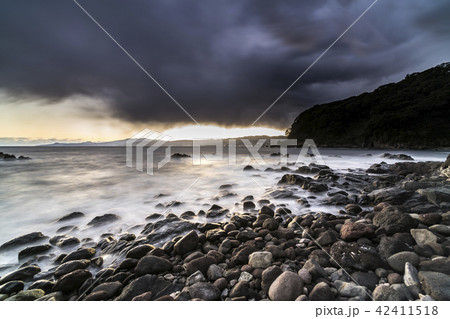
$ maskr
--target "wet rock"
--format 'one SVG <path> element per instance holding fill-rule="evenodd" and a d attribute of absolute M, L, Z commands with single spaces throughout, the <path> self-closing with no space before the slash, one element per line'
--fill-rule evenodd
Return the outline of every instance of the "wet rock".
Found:
<path fill-rule="evenodd" d="M 32 289 L 34 290 L 30 290 L 22 291 L 13 296 L 6 299 L 4 300 L 7 301 L 33 301 L 44 296 L 45 294 L 44 290 L 38 289 Z"/>
<path fill-rule="evenodd" d="M 174 250 L 177 254 L 182 255 L 184 255 L 189 252 L 195 249 L 199 241 L 196 231 L 192 230 L 178 241 L 176 242 L 174 246 Z"/>
<path fill-rule="evenodd" d="M 20 260 L 27 257 L 34 256 L 39 254 L 44 253 L 51 249 L 51 246 L 49 245 L 37 245 L 39 246 L 34 246 L 28 247 L 20 251 L 18 255 L 19 260 Z"/>
<path fill-rule="evenodd" d="M 376 164 L 371 165 L 366 171 L 367 173 L 378 174 L 385 174 L 390 173 L 392 172 L 390 167 L 387 163 L 383 162 L 382 163 Z"/>
<path fill-rule="evenodd" d="M 66 256 L 65 256 L 61 262 L 61 263 L 65 263 L 69 261 L 75 260 L 79 260 L 90 259 L 94 256 L 96 252 L 95 248 L 81 248 L 77 250 L 70 253 Z"/>
<path fill-rule="evenodd" d="M 84 259 L 86 260 L 77 260 L 69 261 L 58 266 L 54 273 L 55 278 L 58 278 L 79 269 L 85 269 L 89 266 L 90 262 L 91 261 Z"/>
<path fill-rule="evenodd" d="M 0 251 L 2 251 L 31 243 L 48 238 L 45 236 L 40 232 L 34 232 L 21 236 L 17 237 L 5 243 L 0 246 Z"/>
<path fill-rule="evenodd" d="M 359 223 L 347 222 L 341 227 L 340 231 L 340 235 L 343 240 L 348 241 L 354 241 L 358 239 L 363 237 L 366 238 L 372 238 L 375 236 L 375 232 L 373 228 L 369 225 L 364 223 Z"/>
<path fill-rule="evenodd" d="M 309 300 L 314 301 L 331 301 L 335 300 L 335 299 L 330 287 L 325 283 L 323 282 L 319 282 L 321 283 L 316 284 L 309 294 Z"/>
<path fill-rule="evenodd" d="M 75 219 L 84 217 L 85 215 L 84 213 L 80 212 L 72 212 L 58 219 L 56 222 L 63 222 Z"/>
<path fill-rule="evenodd" d="M 406 262 L 410 263 L 416 267 L 419 265 L 420 260 L 419 256 L 415 253 L 414 252 L 410 252 L 404 251 L 406 252 L 400 252 L 393 255 L 388 258 L 387 261 L 390 267 L 396 271 L 400 273 L 403 273 L 405 266 Z"/>
<path fill-rule="evenodd" d="M 249 265 L 253 268 L 260 268 L 264 269 L 270 267 L 272 262 L 272 254 L 269 252 L 255 252 L 250 255 L 249 256 Z"/>
<path fill-rule="evenodd" d="M 90 221 L 87 225 L 90 226 L 97 227 L 106 224 L 114 222 L 120 219 L 120 218 L 118 215 L 114 214 L 103 214 L 105 215 L 97 216 Z"/>
<path fill-rule="evenodd" d="M 243 204 L 243 209 L 246 210 L 250 210 L 255 208 L 257 206 L 251 201 L 245 201 Z"/>
<path fill-rule="evenodd" d="M 271 217 L 274 217 L 274 212 L 271 208 L 267 206 L 263 206 L 263 208 L 262 206 L 259 212 L 259 215 L 267 215 Z"/>
<path fill-rule="evenodd" d="M 73 236 L 65 235 L 59 235 L 53 237 L 49 240 L 50 244 L 54 245 L 58 247 L 66 247 L 70 246 L 77 245 L 80 243 L 80 240 L 77 238 Z"/>
<path fill-rule="evenodd" d="M 362 208 L 358 205 L 354 204 L 347 204 L 345 207 L 345 209 L 346 213 L 352 215 L 356 215 L 362 212 Z"/>
<path fill-rule="evenodd" d="M 437 242 L 437 237 L 431 232 L 425 229 L 411 229 L 410 233 L 418 245 L 428 244 L 432 244 Z"/>
<path fill-rule="evenodd" d="M 161 278 L 159 278 L 155 275 L 145 275 L 134 280 L 130 283 L 123 289 L 121 294 L 114 300 L 123 301 L 131 301 L 135 297 L 143 294 L 151 291 L 153 300 L 165 295 L 169 295 L 175 292 L 183 289 L 183 286 L 178 284 L 173 284 Z"/>
<path fill-rule="evenodd" d="M 373 219 L 373 224 L 379 227 L 384 229 L 387 235 L 391 235 L 397 233 L 408 232 L 412 228 L 417 227 L 418 222 L 414 219 L 408 214 L 400 212 L 397 208 L 392 206 L 388 206 L 381 211 L 377 213 Z"/>
<path fill-rule="evenodd" d="M 106 299 L 110 299 L 119 295 L 122 291 L 123 287 L 122 283 L 121 283 L 117 281 L 113 282 L 109 282 L 103 283 L 95 287 L 92 291 L 93 293 L 102 291 L 103 292 Z"/>
<path fill-rule="evenodd" d="M 334 260 L 331 260 L 332 264 L 335 261 L 342 267 L 347 268 L 354 268 L 358 270 L 374 270 L 377 268 L 381 268 L 384 264 L 379 255 L 374 247 L 359 244 L 354 242 L 350 243 L 342 241 L 338 241 L 332 245 L 330 250 L 330 254 Z"/>
<path fill-rule="evenodd" d="M 437 206 L 445 206 L 442 204 L 449 203 L 450 203 L 450 190 L 448 187 L 444 186 L 443 187 L 439 187 L 422 189 L 417 190 L 418 193 L 425 196 L 429 202 Z"/>
<path fill-rule="evenodd" d="M 272 283 L 282 274 L 282 269 L 278 266 L 271 266 L 263 271 L 262 276 L 262 281 L 261 286 L 264 291 L 268 291 Z"/>
<path fill-rule="evenodd" d="M 136 276 L 142 276 L 148 274 L 157 274 L 172 270 L 172 263 L 166 259 L 160 257 L 154 256 L 145 256 L 140 259 L 135 269 Z"/>
<path fill-rule="evenodd" d="M 197 258 L 191 261 L 184 266 L 188 275 L 190 275 L 194 273 L 198 270 L 200 270 L 206 277 L 208 269 L 211 265 L 216 263 L 216 259 L 210 256 L 202 256 L 204 257 Z"/>
<path fill-rule="evenodd" d="M 4 285 L 3 284 L 8 282 L 17 280 L 21 281 L 29 279 L 40 272 L 42 270 L 36 265 L 29 265 L 31 266 L 27 266 L 20 268 L 17 270 L 9 273 L 0 278 L 0 285 Z"/>
<path fill-rule="evenodd" d="M 373 299 L 376 301 L 408 301 L 407 297 L 391 287 L 392 286 L 382 285 L 378 285 L 373 292 Z"/>
<path fill-rule="evenodd" d="M 189 287 L 189 293 L 192 298 L 197 298 L 202 300 L 209 301 L 219 300 L 220 294 L 221 293 L 219 289 L 212 284 L 204 282 L 199 282 Z"/>
<path fill-rule="evenodd" d="M 144 244 L 135 247 L 131 249 L 127 252 L 126 257 L 127 258 L 139 259 L 143 257 L 149 252 L 154 249 L 154 245 Z"/>
<path fill-rule="evenodd" d="M 436 300 L 441 301 L 450 301 L 450 277 L 442 273 L 437 272 L 423 271 L 419 271 L 418 275 L 423 288 L 425 292 Z"/>
<path fill-rule="evenodd" d="M 254 166 L 248 165 L 244 167 L 243 170 L 244 171 L 251 171 L 256 169 L 253 167 Z"/>
<path fill-rule="evenodd" d="M 59 278 L 55 285 L 53 289 L 55 291 L 60 291 L 64 293 L 69 293 L 80 288 L 86 280 L 91 279 L 92 275 L 88 270 L 82 269 L 78 269 Z"/>
<path fill-rule="evenodd" d="M 301 295 L 303 291 L 303 282 L 300 277 L 296 274 L 290 271 L 286 271 L 279 276 L 277 278 L 270 286 L 268 293 L 270 300 L 277 301 L 294 301 L 297 297 Z"/>
<path fill-rule="evenodd" d="M 24 288 L 24 282 L 22 281 L 10 281 L 0 286 L 0 294 L 3 294 L 10 295 L 14 293 L 16 293 L 23 290 Z"/>
<path fill-rule="evenodd" d="M 46 294 L 51 292 L 52 291 L 55 284 L 55 282 L 53 281 L 43 279 L 33 282 L 28 288 L 29 290 L 34 289 L 39 289 L 44 290 Z"/>
<path fill-rule="evenodd" d="M 381 157 L 392 159 L 396 159 L 403 160 L 413 161 L 414 160 L 411 156 L 404 154 L 398 154 L 384 153 Z"/>

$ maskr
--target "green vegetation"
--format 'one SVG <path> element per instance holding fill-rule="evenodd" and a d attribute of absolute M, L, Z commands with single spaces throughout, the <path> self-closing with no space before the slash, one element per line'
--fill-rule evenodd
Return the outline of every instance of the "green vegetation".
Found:
<path fill-rule="evenodd" d="M 433 148 L 450 148 L 450 63 L 444 63 L 435 67 L 422 72 L 408 75 L 401 82 L 384 85 L 372 92 L 330 103 L 315 106 L 301 113 L 287 131 L 289 138 L 296 138 L 301 146 L 305 138 L 312 138 L 319 147 L 357 147 L 380 148 L 412 148 L 416 149 Z"/>

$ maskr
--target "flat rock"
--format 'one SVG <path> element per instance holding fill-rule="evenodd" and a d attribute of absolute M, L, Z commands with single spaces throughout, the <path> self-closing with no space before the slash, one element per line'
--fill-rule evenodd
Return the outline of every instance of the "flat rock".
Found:
<path fill-rule="evenodd" d="M 47 245 L 41 245 L 28 247 L 20 251 L 18 255 L 19 260 L 24 258 L 41 254 L 46 252 L 52 248 L 50 245 L 46 244 Z"/>
<path fill-rule="evenodd" d="M 303 291 L 303 281 L 297 274 L 287 271 L 277 277 L 277 278 L 271 285 L 268 293 L 270 300 L 277 301 L 294 301 L 297 297 L 301 295 Z"/>
<path fill-rule="evenodd" d="M 178 284 L 173 284 L 170 282 L 158 277 L 155 275 L 145 275 L 134 280 L 130 283 L 123 289 L 121 294 L 114 300 L 123 301 L 131 301 L 135 297 L 143 294 L 148 292 L 152 292 L 152 301 L 160 297 L 165 295 L 169 295 L 177 291 L 181 291 L 183 288 L 183 286 Z"/>
<path fill-rule="evenodd" d="M 41 270 L 38 265 L 30 265 L 18 269 L 18 270 L 9 273 L 0 278 L 0 285 L 2 285 L 10 281 L 19 280 L 26 280 L 31 278 L 35 275 L 39 273 Z"/>
<path fill-rule="evenodd" d="M 424 229 L 411 229 L 410 232 L 412 236 L 418 245 L 427 244 L 432 244 L 437 242 L 437 237 L 433 233 L 428 230 Z"/>
<path fill-rule="evenodd" d="M 219 289 L 212 284 L 204 282 L 198 282 L 189 287 L 189 293 L 192 298 L 197 298 L 202 300 L 209 301 L 219 300 L 220 296 L 221 293 Z"/>
<path fill-rule="evenodd" d="M 81 248 L 77 250 L 72 252 L 65 256 L 61 262 L 61 263 L 65 263 L 69 261 L 76 260 L 90 259 L 94 256 L 95 256 L 96 251 L 95 248 Z"/>
<path fill-rule="evenodd" d="M 419 278 L 423 288 L 426 293 L 438 301 L 450 301 L 450 277 L 445 274 L 437 272 L 423 271 L 419 271 Z"/>
<path fill-rule="evenodd" d="M 47 238 L 48 237 L 44 236 L 41 232 L 34 232 L 21 236 L 17 237 L 5 243 L 0 246 L 0 251 L 1 251 L 28 244 Z"/>
<path fill-rule="evenodd" d="M 69 261 L 58 266 L 54 273 L 55 278 L 58 278 L 79 269 L 86 269 L 89 265 L 90 261 L 85 259 L 86 260 L 77 260 Z"/>
<path fill-rule="evenodd" d="M 341 227 L 340 231 L 340 235 L 343 240 L 348 241 L 354 241 L 358 239 L 363 237 L 367 238 L 371 238 L 375 236 L 375 232 L 373 228 L 369 225 L 364 223 L 359 223 L 347 222 Z"/>
<path fill-rule="evenodd" d="M 0 286 L 0 294 L 3 294 L 10 295 L 14 293 L 16 293 L 23 290 L 24 286 L 24 282 L 22 281 L 10 281 Z"/>
<path fill-rule="evenodd" d="M 13 296 L 6 299 L 5 301 L 33 301 L 44 296 L 45 292 L 43 290 L 39 289 L 32 289 L 34 290 L 30 290 L 22 291 Z"/>
<path fill-rule="evenodd" d="M 59 278 L 55 285 L 53 289 L 55 291 L 60 291 L 64 293 L 69 293 L 80 288 L 86 280 L 91 279 L 92 275 L 88 270 L 82 269 L 78 269 Z"/>
<path fill-rule="evenodd" d="M 90 221 L 90 222 L 86 225 L 95 227 L 110 223 L 114 222 L 120 219 L 120 218 L 118 215 L 114 214 L 103 214 L 105 215 L 97 216 Z"/>
<path fill-rule="evenodd" d="M 58 219 L 56 222 L 64 222 L 70 220 L 81 218 L 85 216 L 85 214 L 81 212 L 72 212 Z"/>

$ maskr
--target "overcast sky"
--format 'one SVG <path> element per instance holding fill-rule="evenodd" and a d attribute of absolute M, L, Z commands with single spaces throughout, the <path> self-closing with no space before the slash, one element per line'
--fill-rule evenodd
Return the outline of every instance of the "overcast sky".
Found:
<path fill-rule="evenodd" d="M 172 94 L 199 123 L 247 127 L 374 1 L 352 0 L 303 1 L 245 0 L 79 0 L 80 4 L 153 76 Z M 0 122 L 0 137 L 54 136 L 76 138 L 75 130 L 83 130 L 95 138 L 96 134 L 116 137 L 137 127 L 155 127 L 161 129 L 194 123 L 174 102 L 163 93 L 72 0 L 3 0 L 0 12 L 0 109 L 3 118 Z M 381 84 L 401 80 L 406 74 L 422 70 L 450 60 L 450 1 L 428 0 L 379 0 L 353 28 L 262 118 L 257 125 L 285 130 L 301 111 L 308 107 L 372 90 Z M 54 124 L 53 128 L 43 123 L 50 118 Z"/>

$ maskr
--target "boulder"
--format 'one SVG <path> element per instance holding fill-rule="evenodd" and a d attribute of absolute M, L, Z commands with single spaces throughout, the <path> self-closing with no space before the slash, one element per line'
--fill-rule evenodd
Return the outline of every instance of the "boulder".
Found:
<path fill-rule="evenodd" d="M 195 249 L 196 248 L 199 241 L 197 233 L 195 230 L 192 230 L 178 241 L 176 242 L 174 246 L 174 250 L 177 254 L 182 255 L 184 255 L 189 252 Z"/>
<path fill-rule="evenodd" d="M 34 289 L 30 290 L 22 291 L 13 296 L 6 299 L 5 301 L 33 301 L 44 296 L 45 294 L 44 290 L 38 289 Z"/>
<path fill-rule="evenodd" d="M 29 265 L 31 266 L 27 266 L 20 268 L 17 270 L 9 273 L 0 278 L 0 285 L 2 285 L 5 283 L 12 281 L 19 280 L 21 281 L 29 279 L 40 272 L 42 270 L 36 265 Z"/>
<path fill-rule="evenodd" d="M 206 276 L 207 274 L 208 269 L 211 265 L 216 263 L 216 259 L 210 256 L 202 256 L 204 257 L 197 258 L 184 265 L 185 268 L 188 275 L 190 275 L 199 270 Z"/>
<path fill-rule="evenodd" d="M 425 271 L 419 271 L 418 276 L 419 274 L 419 279 L 425 292 L 436 300 L 439 301 L 450 301 L 450 277 L 445 274 L 437 272 Z"/>
<path fill-rule="evenodd" d="M 96 227 L 104 225 L 110 223 L 114 222 L 120 219 L 121 218 L 117 215 L 113 214 L 103 214 L 105 215 L 97 216 L 90 221 L 87 225 L 89 226 Z"/>
<path fill-rule="evenodd" d="M 400 212 L 400 210 L 393 206 L 387 206 L 377 213 L 373 219 L 373 224 L 380 228 L 384 229 L 387 235 L 391 235 L 397 233 L 408 232 L 412 228 L 417 227 L 418 222 L 414 219 L 408 214 Z"/>
<path fill-rule="evenodd" d="M 84 213 L 80 212 L 72 212 L 58 219 L 56 222 L 63 222 L 75 219 L 84 217 L 85 215 Z"/>
<path fill-rule="evenodd" d="M 140 259 L 135 269 L 136 276 L 142 276 L 148 274 L 157 274 L 172 270 L 172 263 L 166 259 L 160 257 L 154 256 L 145 256 Z"/>
<path fill-rule="evenodd" d="M 364 223 L 359 223 L 347 222 L 341 227 L 340 231 L 340 235 L 343 240 L 348 241 L 354 241 L 358 239 L 363 237 L 367 238 L 371 238 L 375 236 L 375 232 L 373 228 L 369 225 Z"/>
<path fill-rule="evenodd" d="M 418 245 L 427 244 L 432 244 L 437 242 L 437 237 L 433 233 L 428 230 L 424 229 L 411 229 L 410 232 L 412 236 Z"/>
<path fill-rule="evenodd" d="M 420 259 L 418 255 L 416 253 L 412 252 L 404 251 L 405 252 L 400 252 L 393 255 L 388 258 L 387 261 L 390 267 L 396 271 L 400 273 L 403 273 L 405 266 L 407 262 L 411 263 L 412 265 L 416 267 L 419 265 Z"/>
<path fill-rule="evenodd" d="M 143 294 L 151 291 L 153 300 L 165 295 L 169 295 L 175 292 L 183 289 L 183 286 L 178 284 L 174 284 L 167 281 L 154 275 L 145 275 L 138 278 L 129 283 L 122 291 L 122 293 L 114 300 L 123 301 L 131 301 L 135 297 Z"/>
<path fill-rule="evenodd" d="M 40 232 L 34 232 L 21 236 L 17 237 L 5 243 L 0 246 L 0 251 L 2 251 L 31 243 L 48 238 L 45 236 Z"/>
<path fill-rule="evenodd" d="M 95 256 L 96 251 L 95 248 L 81 248 L 77 250 L 72 252 L 65 256 L 61 262 L 61 263 L 65 263 L 69 261 L 76 260 L 90 259 L 94 256 Z"/>
<path fill-rule="evenodd" d="M 41 254 L 46 252 L 52 248 L 50 245 L 46 244 L 47 245 L 41 245 L 28 247 L 20 251 L 18 255 L 19 260 L 23 259 L 24 258 Z"/>
<path fill-rule="evenodd" d="M 154 245 L 144 244 L 135 247 L 129 250 L 126 255 L 126 258 L 139 259 L 143 257 L 149 252 L 154 249 Z"/>
<path fill-rule="evenodd" d="M 270 267 L 272 262 L 272 254 L 269 252 L 255 252 L 250 255 L 249 256 L 249 260 L 248 264 L 253 268 L 260 268 L 264 269 Z"/>
<path fill-rule="evenodd" d="M 110 299 L 119 295 L 122 291 L 123 287 L 122 283 L 116 281 L 114 282 L 106 282 L 99 285 L 95 287 L 92 291 L 93 293 L 97 292 L 102 291 L 106 297 L 106 299 Z"/>
<path fill-rule="evenodd" d="M 374 270 L 377 268 L 382 268 L 384 264 L 378 253 L 375 248 L 367 245 L 361 245 L 355 242 L 350 243 L 342 241 L 338 241 L 332 245 L 330 250 L 330 254 L 332 258 L 331 263 L 337 263 L 337 266 L 348 268 L 353 268 L 359 270 Z"/>
<path fill-rule="evenodd" d="M 192 298 L 197 298 L 202 300 L 209 301 L 219 300 L 220 296 L 221 293 L 219 289 L 212 284 L 204 282 L 198 282 L 200 283 L 196 283 L 191 286 L 189 286 L 189 293 Z"/>
<path fill-rule="evenodd" d="M 287 271 L 277 277 L 277 278 L 270 286 L 268 293 L 270 300 L 277 301 L 294 301 L 297 297 L 301 295 L 303 291 L 303 281 L 297 274 Z"/>
<path fill-rule="evenodd" d="M 24 282 L 22 281 L 10 281 L 0 286 L 0 294 L 3 294 L 10 295 L 14 293 L 18 293 L 18 292 L 23 290 L 24 288 Z"/>
<path fill-rule="evenodd" d="M 64 293 L 69 293 L 80 288 L 86 280 L 90 279 L 93 275 L 87 270 L 83 269 L 79 269 L 65 275 L 58 279 L 53 289 L 55 291 L 60 291 Z"/>
<path fill-rule="evenodd" d="M 443 273 L 450 276 L 450 257 L 446 257 L 448 258 L 436 258 L 432 260 L 426 260 L 421 262 L 419 267 L 420 271 L 425 271 L 438 272 Z"/>
<path fill-rule="evenodd" d="M 267 292 L 269 289 L 272 283 L 282 274 L 282 269 L 278 266 L 271 266 L 263 271 L 262 275 L 262 279 L 261 286 L 263 290 Z"/>
<path fill-rule="evenodd" d="M 63 276 L 69 273 L 79 269 L 85 269 L 89 266 L 90 262 L 91 261 L 84 259 L 86 260 L 77 260 L 69 261 L 58 266 L 54 273 L 55 278 L 58 278 Z"/>
<path fill-rule="evenodd" d="M 393 286 L 382 285 L 378 285 L 373 292 L 372 296 L 375 301 L 408 301 L 407 297 L 396 290 L 391 287 Z"/>
<path fill-rule="evenodd" d="M 330 287 L 324 282 L 319 282 L 321 283 L 316 284 L 309 294 L 309 297 L 308 295 L 310 301 L 334 301 L 335 299 L 334 295 L 332 292 Z"/>

